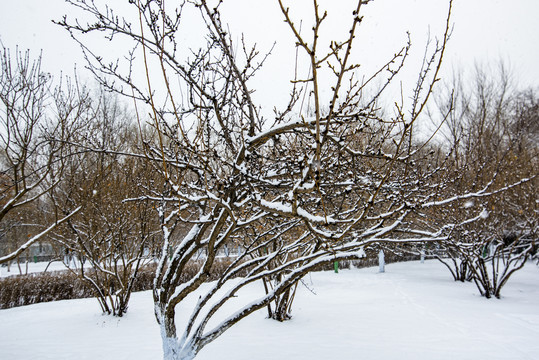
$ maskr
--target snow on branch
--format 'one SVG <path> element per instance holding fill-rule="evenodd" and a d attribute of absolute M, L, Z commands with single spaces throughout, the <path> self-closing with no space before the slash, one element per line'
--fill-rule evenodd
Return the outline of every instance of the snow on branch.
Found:
<path fill-rule="evenodd" d="M 479 191 L 475 192 L 466 193 L 461 195 L 456 195 L 445 199 L 428 202 L 421 204 L 421 208 L 426 208 L 448 204 L 456 201 L 473 198 L 488 197 L 497 194 L 501 193 L 510 189 L 521 185 L 535 179 L 538 175 L 522 179 L 514 183 L 492 191 L 487 191 L 492 185 L 492 183 L 487 184 L 484 188 Z"/>

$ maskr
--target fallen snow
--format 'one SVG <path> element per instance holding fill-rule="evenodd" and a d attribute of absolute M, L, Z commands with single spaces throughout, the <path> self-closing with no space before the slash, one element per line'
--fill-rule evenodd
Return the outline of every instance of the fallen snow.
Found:
<path fill-rule="evenodd" d="M 434 260 L 423 263 L 416 262 L 387 265 L 385 274 L 378 273 L 378 268 L 342 270 L 337 274 L 330 272 L 315 273 L 305 278 L 305 282 L 315 293 L 303 286 L 299 287 L 291 321 L 280 323 L 266 319 L 266 312 L 262 310 L 243 320 L 203 350 L 196 360 L 225 359 L 400 359 L 538 359 L 539 352 L 539 268 L 531 263 L 515 275 L 504 289 L 502 299 L 485 299 L 479 296 L 474 284 L 453 282 L 444 266 Z M 121 319 L 100 315 L 97 302 L 93 299 L 71 300 L 40 304 L 0 311 L 0 359 L 159 359 L 162 353 L 158 327 L 153 316 L 153 306 L 150 291 L 133 294 L 128 314 Z M 257 284 L 238 294 L 243 301 L 260 296 L 261 285 Z M 179 309 L 179 318 L 187 312 Z"/>
<path fill-rule="evenodd" d="M 0 266 L 0 277 L 7 277 L 11 276 L 18 275 L 30 273 L 44 272 L 47 268 L 47 272 L 68 270 L 67 269 L 62 261 L 55 261 L 51 263 L 45 262 L 38 262 L 36 263 L 32 262 L 28 262 L 28 269 L 26 263 L 20 263 L 20 272 L 17 263 L 11 264 L 9 273 L 7 266 Z"/>

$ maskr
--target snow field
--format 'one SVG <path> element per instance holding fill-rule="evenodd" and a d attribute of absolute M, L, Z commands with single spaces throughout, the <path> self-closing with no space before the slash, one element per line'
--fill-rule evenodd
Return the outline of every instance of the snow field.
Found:
<path fill-rule="evenodd" d="M 514 275 L 502 292 L 502 300 L 481 298 L 473 283 L 454 283 L 444 266 L 434 260 L 425 263 L 413 262 L 387 265 L 385 274 L 378 273 L 378 267 L 311 274 L 303 280 L 317 295 L 300 284 L 293 310 L 293 320 L 284 323 L 268 320 L 264 309 L 243 320 L 201 351 L 196 360 L 225 359 L 400 359 L 538 359 L 539 352 L 539 268 L 531 263 Z M 151 291 L 133 294 L 128 314 L 121 319 L 100 315 L 96 299 L 71 300 L 39 304 L 0 311 L 0 359 L 159 359 L 162 355 L 159 329 L 154 319 Z M 237 302 L 247 302 L 262 295 L 262 284 L 255 284 L 238 294 Z M 179 324 L 190 308 L 178 309 Z M 233 303 L 227 306 L 226 311 L 234 311 Z M 189 302 L 197 301 L 195 296 Z"/>
<path fill-rule="evenodd" d="M 36 263 L 32 262 L 28 262 L 28 269 L 26 263 L 20 263 L 20 272 L 18 265 L 15 263 L 12 264 L 9 272 L 7 266 L 0 266 L 0 277 L 7 277 L 12 276 L 21 275 L 21 270 L 23 275 L 26 274 L 44 272 L 46 268 L 47 272 L 62 271 L 68 270 L 67 269 L 64 263 L 60 261 L 55 261 L 51 263 L 45 262 L 38 262 Z M 85 268 L 90 266 L 87 262 Z M 80 267 L 80 262 L 75 265 Z"/>

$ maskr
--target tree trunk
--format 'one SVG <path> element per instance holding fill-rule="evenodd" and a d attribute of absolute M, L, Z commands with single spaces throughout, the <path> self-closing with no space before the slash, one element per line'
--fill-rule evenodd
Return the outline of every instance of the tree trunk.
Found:
<path fill-rule="evenodd" d="M 195 358 L 197 351 L 192 344 L 185 344 L 181 345 L 177 337 L 174 318 L 175 316 L 174 311 L 170 314 L 166 314 L 166 312 L 162 310 L 158 310 L 159 314 L 155 314 L 160 325 L 163 351 L 163 360 L 191 360 Z"/>
<path fill-rule="evenodd" d="M 190 347 L 186 347 L 180 348 L 178 341 L 176 337 L 167 337 L 163 331 L 162 335 L 163 357 L 164 360 L 193 360 L 196 355 L 195 351 Z"/>
<path fill-rule="evenodd" d="M 292 300 L 290 296 L 291 289 L 289 287 L 282 295 L 277 298 L 277 302 L 275 310 L 272 317 L 275 320 L 282 322 L 290 319 L 291 317 L 288 311 L 290 304 Z"/>

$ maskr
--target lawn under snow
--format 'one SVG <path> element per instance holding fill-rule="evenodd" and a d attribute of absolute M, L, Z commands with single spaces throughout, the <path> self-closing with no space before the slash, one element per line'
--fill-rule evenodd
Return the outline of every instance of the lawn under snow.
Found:
<path fill-rule="evenodd" d="M 502 292 L 504 298 L 487 300 L 479 296 L 474 284 L 453 282 L 444 266 L 434 260 L 423 264 L 415 262 L 386 265 L 386 273 L 380 274 L 377 268 L 342 270 L 337 274 L 331 272 L 313 273 L 304 280 L 314 293 L 303 286 L 299 288 L 291 322 L 280 323 L 266 319 L 266 312 L 262 310 L 245 319 L 201 351 L 196 360 L 223 359 L 246 360 L 275 359 L 487 359 L 539 359 L 539 267 L 531 262 L 514 276 Z M 98 305 L 94 299 L 72 300 L 39 304 L 0 311 L 0 359 L 157 359 L 162 356 L 159 332 L 153 316 L 153 306 L 150 292 L 134 293 L 128 315 L 121 319 L 100 315 Z M 248 301 L 247 296 L 260 296 L 261 284 L 240 293 L 241 301 Z"/>
<path fill-rule="evenodd" d="M 8 270 L 7 266 L 0 266 L 0 277 L 6 277 L 18 275 L 23 275 L 27 274 L 47 271 L 48 272 L 59 271 L 63 271 L 67 269 L 65 265 L 62 261 L 55 261 L 50 263 L 46 262 L 41 262 L 33 263 L 35 262 L 21 263 L 20 267 L 15 263 L 11 265 L 9 271 Z M 80 266 L 80 262 L 73 265 L 76 267 Z M 88 264 L 84 267 L 89 267 L 89 262 Z"/>

